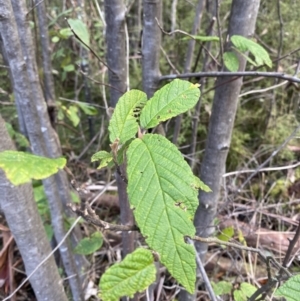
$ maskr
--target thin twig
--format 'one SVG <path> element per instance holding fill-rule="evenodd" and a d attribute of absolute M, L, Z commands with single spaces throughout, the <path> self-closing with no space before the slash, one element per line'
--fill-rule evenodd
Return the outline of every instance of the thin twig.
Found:
<path fill-rule="evenodd" d="M 295 246 L 299 239 L 300 235 L 300 221 L 298 224 L 297 230 L 294 236 L 294 237 L 290 243 L 281 267 L 279 270 L 278 275 L 274 278 L 270 278 L 269 276 L 267 283 L 261 287 L 250 297 L 249 301 L 255 301 L 258 296 L 262 294 L 267 294 L 278 282 L 282 280 L 283 276 L 283 273 L 286 273 L 288 277 L 289 277 L 293 276 L 289 273 L 287 273 L 287 265 L 289 261 L 289 259 Z"/>
<path fill-rule="evenodd" d="M 31 12 L 32 11 L 40 4 L 44 1 L 46 0 L 42 0 L 36 3 L 30 8 L 26 14 L 26 18 Z"/>
<path fill-rule="evenodd" d="M 246 184 L 248 184 L 255 175 L 266 165 L 271 161 L 273 157 L 274 157 L 287 145 L 289 141 L 293 139 L 296 134 L 300 129 L 300 125 L 298 125 L 298 127 L 292 132 L 290 136 L 286 138 L 286 139 L 271 155 L 271 156 L 260 165 L 257 168 L 246 180 L 241 186 L 238 190 L 239 193 L 243 188 L 244 188 Z"/>
<path fill-rule="evenodd" d="M 291 256 L 293 250 L 299 239 L 300 235 L 300 223 L 299 221 L 298 226 L 296 232 L 292 240 L 290 241 L 289 246 L 284 259 L 283 262 L 282 266 L 285 268 L 289 267 L 288 266 L 289 259 Z"/>
<path fill-rule="evenodd" d="M 99 62 L 100 62 L 110 70 L 114 75 L 119 76 L 99 57 L 93 49 L 89 46 L 78 36 L 69 23 L 66 17 L 65 19 L 70 29 L 74 35 L 76 39 L 80 41 L 86 48 L 90 50 L 92 54 L 96 57 Z"/>
<path fill-rule="evenodd" d="M 162 46 L 160 46 L 160 48 L 168 63 L 173 70 L 176 74 L 180 74 L 180 73 L 176 68 L 171 61 L 169 57 Z"/>
<path fill-rule="evenodd" d="M 261 168 L 258 172 L 272 171 L 276 171 L 290 169 L 298 167 L 300 164 L 300 162 L 299 162 L 292 165 L 290 165 L 278 167 Z M 224 174 L 223 176 L 224 178 L 227 177 L 235 175 L 238 175 L 244 173 L 249 173 L 256 172 L 256 170 L 252 170 L 254 169 L 250 170 L 244 170 L 229 172 Z"/>
<path fill-rule="evenodd" d="M 206 272 L 200 257 L 198 253 L 196 251 L 196 259 L 197 265 L 198 267 L 204 282 L 206 286 L 206 288 L 209 294 L 212 301 L 217 301 L 217 299 L 212 287 L 209 279 Z M 189 239 L 187 240 L 190 244 L 194 245 L 194 244 L 193 240 Z"/>
<path fill-rule="evenodd" d="M 216 15 L 217 25 L 219 40 L 220 50 L 221 64 L 222 68 L 224 67 L 223 58 L 224 49 L 223 48 L 223 42 L 221 29 L 220 20 L 219 11 L 220 5 L 219 0 L 215 0 L 216 2 Z"/>
<path fill-rule="evenodd" d="M 277 72 L 263 72 L 253 71 L 227 72 L 216 71 L 212 72 L 206 72 L 190 73 L 178 74 L 180 75 L 173 74 L 161 76 L 158 81 L 177 79 L 175 78 L 179 78 L 208 77 L 236 77 L 247 76 L 256 77 L 258 76 L 270 78 L 277 78 L 285 80 L 292 82 L 295 82 L 300 83 L 300 78 L 283 73 Z"/>
<path fill-rule="evenodd" d="M 170 36 L 176 33 L 180 33 L 188 36 L 194 40 L 195 39 L 194 36 L 184 31 L 177 29 L 171 32 L 166 32 L 162 27 L 159 22 L 157 18 L 155 18 L 157 23 L 159 27 L 163 33 Z"/>
<path fill-rule="evenodd" d="M 88 203 L 85 204 L 85 209 L 79 208 L 81 207 L 72 203 L 70 203 L 66 205 L 75 213 L 89 223 L 90 223 L 102 229 L 102 230 L 119 231 L 139 231 L 139 228 L 135 225 L 121 225 L 108 223 L 102 220 L 96 215 L 94 209 L 93 211 Z"/>
<path fill-rule="evenodd" d="M 287 275 L 291 276 L 291 273 L 274 258 L 269 256 L 265 256 L 263 252 L 260 249 L 256 248 L 249 247 L 239 244 L 231 242 L 225 241 L 223 241 L 215 237 L 210 237 L 206 238 L 197 236 L 195 236 L 191 238 L 191 239 L 205 243 L 210 244 L 208 243 L 213 243 L 221 245 L 224 245 L 228 247 L 232 247 L 240 250 L 255 253 L 257 253 L 266 263 L 268 260 L 272 262 L 277 269 L 280 270 L 284 271 Z"/>
<path fill-rule="evenodd" d="M 84 74 L 85 77 L 89 79 L 93 82 L 97 84 L 105 86 L 113 89 L 121 93 L 124 93 L 124 91 L 121 91 L 118 89 L 109 84 L 102 82 L 100 82 L 92 78 L 87 75 L 80 69 L 80 73 Z"/>
<path fill-rule="evenodd" d="M 272 90 L 284 85 L 289 81 L 284 81 L 279 84 L 274 85 L 263 89 L 254 90 L 248 91 L 244 93 L 243 93 L 238 96 L 239 98 L 247 95 L 258 93 L 264 93 L 270 90 Z"/>

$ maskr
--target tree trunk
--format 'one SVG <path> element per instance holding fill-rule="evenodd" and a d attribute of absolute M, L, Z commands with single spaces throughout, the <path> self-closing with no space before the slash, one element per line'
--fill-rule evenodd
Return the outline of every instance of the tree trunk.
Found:
<path fill-rule="evenodd" d="M 243 79 L 241 78 L 219 78 L 216 82 L 216 87 L 209 127 L 204 157 L 201 166 L 200 178 L 212 189 L 211 193 L 200 192 L 199 197 L 199 206 L 195 216 L 195 224 L 197 231 L 197 235 L 204 237 L 210 236 L 214 231 L 213 224 L 213 220 L 215 216 L 221 188 L 222 177 L 225 171 L 226 160 L 231 140 L 232 132 L 238 103 L 238 99 Z M 240 0 L 233 0 L 231 10 L 228 35 L 241 35 L 249 38 L 254 32 L 256 20 L 260 2 L 259 0 L 248 1 Z M 197 243 L 196 247 L 202 260 L 203 260 L 207 249 L 207 244 Z M 239 56 L 240 68 L 240 72 L 245 70 L 246 61 L 244 57 Z M 225 50 L 230 45 L 226 44 Z"/>
<path fill-rule="evenodd" d="M 148 98 L 152 97 L 158 88 L 158 81 L 160 76 L 159 63 L 160 54 L 161 38 L 161 31 L 157 23 L 156 18 L 161 25 L 162 17 L 162 4 L 160 0 L 144 0 L 143 3 L 143 25 L 142 48 L 142 69 L 143 91 L 147 94 Z"/>
<path fill-rule="evenodd" d="M 110 89 L 110 106 L 114 108 L 118 100 L 128 89 L 127 84 L 127 71 L 126 50 L 125 27 L 125 17 L 126 9 L 123 0 L 104 0 L 105 8 L 106 34 L 106 58 L 109 69 L 108 73 L 109 75 L 109 82 L 112 87 L 114 87 Z"/>
<path fill-rule="evenodd" d="M 14 0 L 10 1 L 4 0 L 0 0 L 0 30 L 3 42 L 3 46 L 9 65 L 11 73 L 14 91 L 19 109 L 18 112 L 22 114 L 25 122 L 26 130 L 31 145 L 32 151 L 36 154 L 53 158 L 61 156 L 61 151 L 59 142 L 56 134 L 51 126 L 45 102 L 37 74 L 37 68 L 35 60 L 33 44 L 30 30 L 26 21 L 26 7 L 24 1 Z M 71 202 L 68 186 L 68 182 L 64 172 L 60 171 L 59 173 L 43 181 L 51 212 L 52 224 L 56 240 L 61 241 L 65 235 L 64 223 L 63 204 Z M 81 284 L 73 255 L 69 246 L 68 242 L 64 242 L 60 248 L 60 253 L 67 276 L 69 276 L 69 282 L 73 296 L 73 300 L 83 300 L 83 296 Z M 82 266 L 80 261 L 78 265 Z"/>
<path fill-rule="evenodd" d="M 4 172 L 0 170 L 0 207 L 4 214 L 7 222 L 16 242 L 22 257 L 25 266 L 26 274 L 29 275 L 43 260 L 51 251 L 50 245 L 46 235 L 42 221 L 37 209 L 36 203 L 33 197 L 33 192 L 31 184 L 27 184 L 15 186 L 10 183 L 5 176 Z M 67 301 L 68 300 L 63 288 L 61 279 L 53 256 L 51 256 L 33 275 L 29 280 L 34 291 L 38 301 L 55 300 Z M 4 121 L 0 114 L 0 151 L 11 150 L 15 149 L 14 145 L 9 136 Z"/>
<path fill-rule="evenodd" d="M 88 50 L 80 44 L 80 61 L 81 70 L 83 74 L 84 86 L 84 92 L 85 102 L 90 104 L 92 103 L 91 96 L 91 89 L 89 84 L 89 80 L 87 77 L 89 74 L 90 69 L 89 60 L 89 50 Z M 77 4 L 76 7 L 74 5 L 74 11 L 76 9 L 78 19 L 82 21 L 83 23 L 87 24 L 87 19 L 85 9 L 85 5 L 84 1 L 80 0 L 77 0 Z M 94 118 L 89 115 L 87 116 L 88 120 L 90 139 L 92 140 L 95 134 L 94 131 Z"/>
<path fill-rule="evenodd" d="M 50 50 L 49 37 L 47 23 L 46 6 L 44 1 L 41 2 L 37 0 L 35 0 L 34 3 L 37 7 L 38 24 L 40 41 L 42 54 L 43 77 L 44 89 L 44 96 L 47 104 L 49 116 L 51 121 L 52 126 L 55 126 L 56 119 L 55 104 L 55 95 L 54 82 L 52 74 L 52 67 Z"/>
<path fill-rule="evenodd" d="M 114 107 L 117 103 L 119 99 L 128 88 L 127 85 L 127 73 L 128 63 L 126 59 L 127 55 L 126 51 L 125 16 L 126 9 L 123 0 L 106 0 L 105 3 L 106 37 L 107 47 L 107 62 L 110 69 L 109 72 L 109 83 L 113 88 L 110 89 L 110 104 Z M 120 208 L 120 219 L 122 224 L 134 224 L 134 219 L 133 214 L 129 204 L 127 193 L 127 185 L 117 172 L 116 177 L 117 182 Z M 135 248 L 135 233 L 123 232 L 122 235 L 123 257 L 129 253 L 133 252 Z M 125 167 L 123 164 L 120 169 L 124 175 L 125 173 Z"/>

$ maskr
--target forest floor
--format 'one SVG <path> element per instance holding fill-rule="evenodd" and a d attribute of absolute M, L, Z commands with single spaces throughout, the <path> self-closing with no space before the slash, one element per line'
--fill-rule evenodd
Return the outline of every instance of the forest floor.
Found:
<path fill-rule="evenodd" d="M 281 262 L 287 251 L 290 241 L 293 237 L 298 224 L 300 209 L 300 181 L 287 187 L 285 201 L 281 198 L 281 202 L 268 201 L 266 194 L 259 203 L 255 198 L 249 197 L 249 193 L 239 194 L 231 193 L 235 189 L 229 182 L 224 192 L 219 204 L 218 214 L 215 221 L 215 232 L 217 237 L 229 235 L 228 240 L 254 248 L 262 250 L 265 256 L 270 256 Z M 247 282 L 259 287 L 268 281 L 267 265 L 257 254 L 211 243 L 207 254 L 205 266 L 209 279 L 213 282 L 226 281 L 232 283 L 234 288 L 238 288 L 241 282 Z M 1 241 L 0 250 L 0 300 L 16 288 L 25 278 L 24 266 L 16 245 L 2 215 L 0 221 Z M 90 263 L 90 268 L 86 275 L 86 300 L 99 300 L 97 295 L 99 280 L 104 271 L 112 264 L 121 260 L 122 248 L 122 234 L 115 232 L 104 232 L 105 239 L 103 246 L 92 255 L 86 256 Z M 108 187 L 105 194 L 101 195 L 94 203 L 93 207 L 100 219 L 112 223 L 119 223 L 119 216 L 120 210 L 116 184 Z M 77 180 L 94 196 L 102 190 L 111 178 L 110 172 L 103 173 L 95 169 L 86 169 L 84 165 L 78 168 L 74 173 Z M 181 287 L 170 275 L 165 268 L 161 265 L 156 292 L 156 300 L 164 301 L 175 300 Z M 28 281 L 11 301 L 35 300 L 34 294 Z M 300 250 L 300 241 L 292 250 L 292 266 L 293 272 L 299 272 L 300 268 L 297 257 Z M 81 226 L 82 232 L 85 237 L 90 235 L 97 230 L 94 226 L 83 222 Z M 210 300 L 201 283 L 198 288 L 197 300 Z M 137 244 L 143 244 L 143 239 L 140 235 Z M 271 265 L 271 272 L 275 273 L 277 269 Z M 141 293 L 138 297 L 142 299 L 146 294 Z M 223 300 L 232 300 L 230 296 Z M 81 172 L 85 169 L 85 175 Z"/>

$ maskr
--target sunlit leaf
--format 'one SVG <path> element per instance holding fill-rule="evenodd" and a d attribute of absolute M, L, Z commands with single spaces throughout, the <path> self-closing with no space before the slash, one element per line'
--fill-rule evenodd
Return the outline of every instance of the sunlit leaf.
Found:
<path fill-rule="evenodd" d="M 68 19 L 68 22 L 72 29 L 81 40 L 88 46 L 90 45 L 90 43 L 89 32 L 85 23 L 78 19 Z M 83 43 L 82 45 L 85 47 L 86 47 Z"/>
<path fill-rule="evenodd" d="M 257 288 L 249 283 L 244 282 L 240 284 L 240 289 L 237 289 L 233 292 L 234 298 L 235 301 L 247 301 L 249 297 L 250 297 L 256 292 Z"/>
<path fill-rule="evenodd" d="M 86 103 L 80 102 L 78 102 L 78 105 L 83 112 L 87 115 L 93 116 L 98 114 L 98 113 L 97 109 L 93 106 Z"/>
<path fill-rule="evenodd" d="M 195 35 L 193 36 L 187 36 L 182 39 L 183 40 L 189 40 L 193 39 L 198 40 L 204 42 L 217 42 L 219 41 L 219 37 L 215 36 L 199 36 Z"/>
<path fill-rule="evenodd" d="M 78 108 L 79 107 L 75 106 L 72 105 L 67 108 L 65 106 L 65 110 L 67 118 L 71 121 L 74 127 L 78 126 L 78 125 L 80 121 L 80 119 L 78 115 Z"/>
<path fill-rule="evenodd" d="M 266 64 L 267 66 L 271 68 L 272 66 L 272 62 L 268 53 L 264 48 L 252 40 L 249 39 L 242 36 L 236 35 L 231 36 L 231 40 L 233 44 L 239 51 L 244 52 L 249 51 L 255 58 L 256 65 L 262 65 Z"/>
<path fill-rule="evenodd" d="M 22 184 L 28 182 L 32 179 L 43 179 L 48 177 L 56 173 L 65 166 L 66 162 L 66 158 L 58 158 L 52 159 L 38 156 L 27 153 L 14 151 L 5 151 L 0 153 L 0 166 L 4 171 L 8 179 L 15 185 Z"/>
<path fill-rule="evenodd" d="M 130 90 L 123 95 L 119 100 L 116 106 L 109 125 L 110 141 L 113 143 L 118 138 L 121 144 L 125 143 L 128 139 L 134 138 L 138 130 L 138 124 L 137 119 L 139 118 L 140 110 L 144 107 L 147 97 L 145 93 L 141 91 L 137 90 Z"/>
<path fill-rule="evenodd" d="M 152 98 L 147 102 L 144 108 L 141 113 L 140 120 L 141 127 L 145 129 L 152 128 L 158 125 L 160 122 L 165 121 L 171 118 L 187 111 L 195 106 L 199 99 L 200 95 L 199 84 L 193 84 L 187 81 L 176 79 L 170 83 L 166 85 L 156 92 Z"/>
<path fill-rule="evenodd" d="M 137 292 L 141 292 L 144 290 L 155 280 L 156 270 L 153 259 L 152 253 L 148 250 L 142 248 L 138 248 L 132 253 L 126 256 L 123 261 L 110 267 L 103 275 L 99 285 L 101 290 L 100 294 L 103 301 L 119 301 L 120 297 L 125 296 L 132 297 Z"/>
<path fill-rule="evenodd" d="M 113 163 L 113 158 L 112 153 L 109 153 L 105 151 L 99 151 L 92 156 L 91 161 L 92 162 L 100 160 L 100 166 L 99 164 L 98 169 L 100 169 L 107 166 L 111 163 Z"/>
<path fill-rule="evenodd" d="M 232 72 L 238 71 L 239 67 L 239 61 L 235 53 L 231 52 L 225 52 L 223 55 L 223 57 L 224 63 L 227 69 Z"/>
<path fill-rule="evenodd" d="M 219 281 L 218 283 L 214 283 L 214 282 L 211 283 L 213 288 L 214 292 L 217 296 L 226 294 L 230 294 L 232 289 L 232 284 L 226 281 Z"/>
<path fill-rule="evenodd" d="M 227 241 L 226 242 L 230 240 L 234 234 L 234 228 L 231 226 L 223 229 L 222 228 L 221 234 L 218 235 L 217 238 L 223 241 Z"/>
<path fill-rule="evenodd" d="M 283 297 L 288 301 L 298 301 L 300 298 L 300 275 L 296 275 L 294 276 L 288 280 L 276 290 L 274 295 L 278 297 Z"/>
<path fill-rule="evenodd" d="M 127 152 L 128 165 L 127 169 L 128 179 L 128 193 L 131 206 L 135 208 L 133 212 L 137 223 L 149 246 L 159 254 L 161 262 L 166 266 L 174 278 L 178 280 L 189 292 L 193 292 L 195 283 L 196 275 L 195 250 L 193 246 L 185 243 L 184 236 L 192 236 L 196 233 L 193 223 L 193 219 L 198 203 L 198 195 L 197 182 L 189 166 L 176 147 L 163 136 L 150 134 L 146 134 L 140 139 L 136 139 L 131 143 Z"/>

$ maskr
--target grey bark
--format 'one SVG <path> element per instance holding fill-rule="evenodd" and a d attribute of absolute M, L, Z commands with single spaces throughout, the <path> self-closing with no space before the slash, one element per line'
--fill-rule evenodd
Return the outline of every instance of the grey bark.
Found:
<path fill-rule="evenodd" d="M 105 7 L 106 32 L 107 52 L 107 63 L 109 67 L 113 72 L 109 71 L 109 83 L 113 88 L 110 89 L 110 104 L 114 107 L 120 98 L 127 89 L 127 73 L 126 50 L 125 27 L 125 17 L 126 9 L 123 0 L 105 0 Z M 120 208 L 120 219 L 122 224 L 134 224 L 134 219 L 132 211 L 129 204 L 127 193 L 127 186 L 126 184 L 118 173 L 116 173 L 116 178 L 117 182 Z M 123 256 L 125 256 L 129 253 L 133 252 L 135 248 L 135 233 L 122 232 L 122 238 Z M 125 167 L 123 164 L 120 168 L 123 175 L 125 175 Z"/>
<path fill-rule="evenodd" d="M 46 8 L 45 1 L 41 1 L 35 0 L 34 3 L 35 5 L 38 4 L 37 7 L 38 25 L 42 56 L 43 75 L 44 91 L 44 96 L 48 107 L 48 111 L 51 121 L 52 126 L 54 126 L 56 120 L 55 111 L 55 95 L 54 82 L 52 72 L 52 68 L 50 47 L 48 30 L 47 23 Z"/>
<path fill-rule="evenodd" d="M 42 221 L 37 209 L 36 203 L 33 197 L 33 192 L 31 184 L 27 184 L 16 186 L 12 185 L 7 179 L 3 171 L 0 169 L 0 207 L 4 214 L 9 227 L 16 242 L 22 257 L 25 266 L 26 274 L 29 275 L 36 267 L 51 251 L 50 245 L 45 232 Z M 68 300 L 63 288 L 62 281 L 59 275 L 53 255 L 37 270 L 29 280 L 34 291 L 38 301 L 57 300 L 66 301 Z M 0 114 L 0 151 L 10 150 L 14 150 L 15 147 L 8 134 L 4 121 Z"/>
<path fill-rule="evenodd" d="M 26 124 L 25 124 L 32 151 L 36 154 L 53 158 L 61 156 L 61 151 L 57 135 L 51 126 L 38 76 L 36 63 L 34 59 L 34 51 L 31 33 L 25 18 L 26 14 L 26 7 L 24 1 L 14 0 L 10 1 L 0 0 L 0 31 L 3 41 L 3 45 L 11 72 L 14 92 L 19 110 L 22 114 Z M 63 215 L 63 204 L 69 203 L 71 200 L 68 188 L 68 184 L 65 172 L 61 171 L 59 173 L 43 181 L 45 192 L 48 198 L 51 212 L 52 224 L 56 240 L 61 241 L 65 234 Z M 69 276 L 69 282 L 73 297 L 73 300 L 83 300 L 83 296 L 81 284 L 78 271 L 72 254 L 68 242 L 64 242 L 60 248 L 60 253 L 67 276 Z"/>
<path fill-rule="evenodd" d="M 87 77 L 89 74 L 90 67 L 89 62 L 89 51 L 81 45 L 80 46 L 80 54 L 81 64 L 80 62 L 81 69 L 83 73 L 84 87 L 85 102 L 90 104 L 92 103 L 91 96 L 91 91 L 88 78 Z M 78 0 L 77 1 L 77 8 L 76 8 L 78 19 L 82 20 L 82 22 L 86 24 L 87 19 L 85 9 L 84 1 Z M 89 127 L 90 139 L 93 139 L 94 135 L 94 121 L 92 116 L 88 115 L 88 117 L 87 115 Z"/>
<path fill-rule="evenodd" d="M 176 27 L 177 19 L 177 6 L 178 0 L 173 0 L 171 6 L 171 32 L 175 31 Z"/>
<path fill-rule="evenodd" d="M 200 178 L 212 189 L 211 193 L 200 192 L 199 197 L 199 205 L 195 217 L 195 224 L 198 236 L 209 237 L 214 231 L 213 224 L 212 224 L 216 211 L 221 188 L 222 175 L 224 174 L 227 155 L 230 145 L 232 133 L 237 107 L 239 95 L 242 83 L 242 78 L 235 79 L 226 77 L 228 78 L 219 78 L 216 83 L 216 88 L 209 125 L 209 129 L 206 144 L 204 157 L 201 166 Z M 233 0 L 231 10 L 228 34 L 229 36 L 238 35 L 249 37 L 254 33 L 256 20 L 260 2 L 259 0 L 248 1 L 238 0 Z M 196 247 L 202 261 L 204 261 L 204 257 L 207 250 L 207 244 L 197 243 Z M 246 61 L 244 57 L 239 56 L 240 66 L 240 71 L 245 70 Z M 230 46 L 227 43 L 225 50 Z"/>
<path fill-rule="evenodd" d="M 159 63 L 160 54 L 161 36 L 161 31 L 157 23 L 156 18 L 161 25 L 162 15 L 162 1 L 158 0 L 143 0 L 143 24 L 142 47 L 142 72 L 143 90 L 149 98 L 155 93 L 158 88 L 158 81 L 160 76 Z"/>
<path fill-rule="evenodd" d="M 106 34 L 106 42 L 107 48 L 106 57 L 107 63 L 110 69 L 108 72 L 109 78 L 109 82 L 112 87 L 114 87 L 110 89 L 110 106 L 114 108 L 118 100 L 127 90 L 127 86 L 126 82 L 127 78 L 126 46 L 125 33 L 125 17 L 126 11 L 125 6 L 123 0 L 104 0 L 105 8 Z"/>

